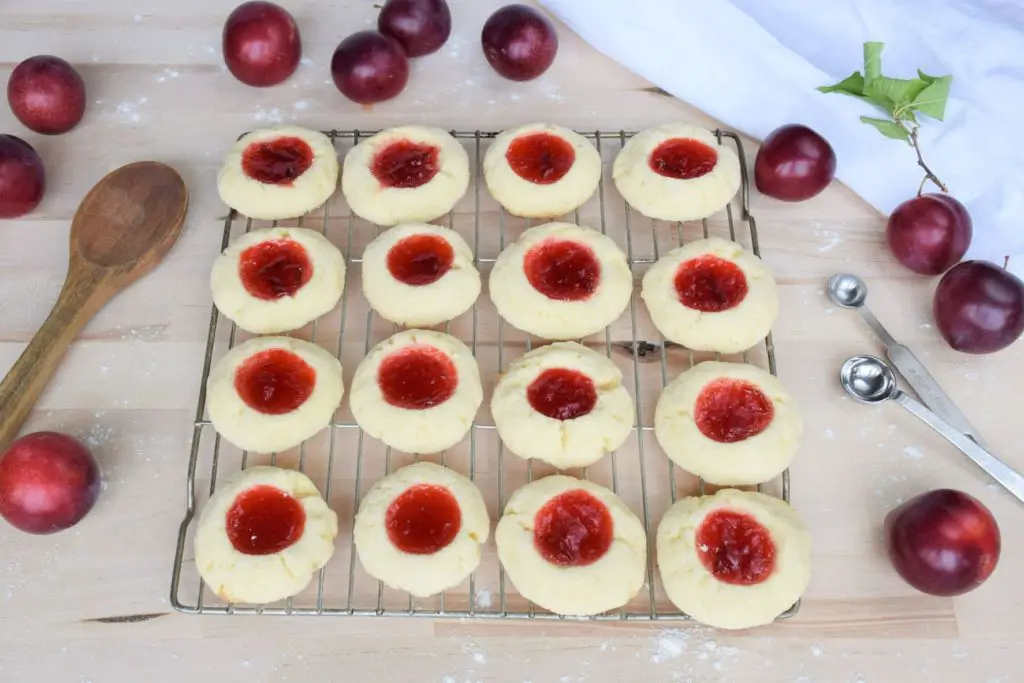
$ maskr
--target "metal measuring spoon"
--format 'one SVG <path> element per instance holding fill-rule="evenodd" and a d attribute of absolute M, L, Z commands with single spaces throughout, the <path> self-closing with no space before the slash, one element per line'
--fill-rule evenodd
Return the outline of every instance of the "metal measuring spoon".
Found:
<path fill-rule="evenodd" d="M 856 309 L 884 346 L 887 357 L 928 407 L 945 421 L 980 445 L 984 445 L 981 437 L 910 349 L 893 338 L 866 306 L 867 286 L 863 280 L 853 274 L 835 274 L 828 283 L 828 294 L 833 303 L 844 308 Z"/>
<path fill-rule="evenodd" d="M 840 373 L 840 379 L 843 387 L 851 397 L 863 403 L 872 404 L 892 399 L 922 420 L 958 448 L 1019 500 L 1024 501 L 1024 477 L 913 398 L 898 388 L 892 368 L 879 358 L 865 355 L 851 357 L 843 363 Z"/>

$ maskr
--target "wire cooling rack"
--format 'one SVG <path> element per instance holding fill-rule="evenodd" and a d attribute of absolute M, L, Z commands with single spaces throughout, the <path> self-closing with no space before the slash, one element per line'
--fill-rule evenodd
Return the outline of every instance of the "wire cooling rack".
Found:
<path fill-rule="evenodd" d="M 542 462 L 524 461 L 503 449 L 485 400 L 465 440 L 442 454 L 418 457 L 390 449 L 361 431 L 344 401 L 328 428 L 289 452 L 264 455 L 241 451 L 219 437 L 208 418 L 205 385 L 212 365 L 224 352 L 250 337 L 212 309 L 186 483 L 186 508 L 177 540 L 170 592 L 171 603 L 178 611 L 196 614 L 298 615 L 561 619 L 521 597 L 499 566 L 492 536 L 484 546 L 480 566 L 462 585 L 433 598 L 419 599 L 387 587 L 364 573 L 352 545 L 353 519 L 362 495 L 381 477 L 420 458 L 437 462 L 464 473 L 482 490 L 493 525 L 514 489 L 556 470 Z M 335 555 L 301 594 L 275 604 L 255 606 L 224 603 L 203 584 L 196 569 L 192 547 L 196 515 L 222 478 L 247 467 L 266 464 L 299 469 L 314 481 L 340 520 Z M 648 535 L 647 578 L 641 592 L 623 608 L 587 619 L 606 620 L 688 620 L 667 598 L 659 579 L 654 557 L 655 530 L 665 510 L 681 496 L 710 492 L 713 488 L 672 464 L 657 445 L 653 433 L 654 406 L 663 386 L 678 374 L 701 360 L 718 359 L 748 362 L 777 373 L 771 335 L 756 348 L 735 356 L 694 352 L 664 340 L 653 325 L 635 287 L 627 312 L 607 329 L 580 342 L 605 353 L 619 367 L 636 403 L 636 422 L 631 436 L 622 447 L 592 466 L 565 472 L 613 489 L 643 521 Z M 718 130 L 718 143 L 735 145 L 741 164 L 742 190 L 722 212 L 702 221 L 671 223 L 646 219 L 629 207 L 616 192 L 610 176 L 613 159 L 632 132 L 581 131 L 597 148 L 604 162 L 599 191 L 584 206 L 561 219 L 593 227 L 612 237 L 626 251 L 636 284 L 659 255 L 690 240 L 715 234 L 729 237 L 759 255 L 756 224 L 749 210 L 748 172 L 740 138 L 733 132 Z M 355 216 L 338 192 L 322 208 L 299 219 L 269 223 L 247 219 L 231 211 L 224 221 L 222 248 L 245 231 L 277 224 L 318 229 L 342 250 L 348 264 L 344 296 L 334 311 L 291 335 L 323 346 L 342 360 L 346 388 L 359 361 L 374 345 L 400 329 L 371 311 L 359 287 L 362 250 L 382 229 Z M 459 232 L 472 247 L 484 281 L 500 250 L 531 224 L 508 214 L 486 193 L 480 171 L 483 153 L 497 132 L 451 131 L 468 151 L 472 167 L 471 189 L 447 217 L 436 221 Z M 469 312 L 439 328 L 465 341 L 476 355 L 487 397 L 507 364 L 542 342 L 503 323 L 485 291 Z M 327 131 L 340 156 L 374 131 Z M 756 488 L 789 500 L 789 472 Z M 799 608 L 799 601 L 779 617 L 791 617 Z"/>

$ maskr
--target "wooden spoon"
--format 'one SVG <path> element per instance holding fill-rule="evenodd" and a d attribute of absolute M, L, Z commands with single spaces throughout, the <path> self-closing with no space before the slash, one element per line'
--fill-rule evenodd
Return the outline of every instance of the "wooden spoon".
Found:
<path fill-rule="evenodd" d="M 155 267 L 170 249 L 180 234 L 188 204 L 188 192 L 182 179 L 173 169 L 161 163 L 146 161 L 123 166 L 104 177 L 86 196 L 75 213 L 70 230 L 69 266 L 64 284 L 51 313 L 0 384 L 0 453 L 14 439 L 70 344 L 89 321 L 113 296 Z"/>

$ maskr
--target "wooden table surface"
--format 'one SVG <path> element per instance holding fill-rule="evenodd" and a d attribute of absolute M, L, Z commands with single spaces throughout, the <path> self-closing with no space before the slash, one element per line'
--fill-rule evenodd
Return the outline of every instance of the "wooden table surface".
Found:
<path fill-rule="evenodd" d="M 220 56 L 220 31 L 231 2 L 130 0 L 25 0 L 0 5 L 0 81 L 20 60 L 37 53 L 56 53 L 79 67 L 90 92 L 85 122 L 68 135 L 48 137 L 30 133 L 0 106 L 0 132 L 22 136 L 37 148 L 47 167 L 49 189 L 39 210 L 0 229 L 0 364 L 9 368 L 48 312 L 64 278 L 69 220 L 82 196 L 104 173 L 127 162 L 150 158 L 176 166 L 188 183 L 193 199 L 183 236 L 163 265 L 104 309 L 71 350 L 25 430 L 60 429 L 84 439 L 99 459 L 105 480 L 99 504 L 78 527 L 54 536 L 27 536 L 0 522 L 0 679 L 6 683 L 214 680 L 229 681 L 762 681 L 849 682 L 962 681 L 1011 683 L 1022 676 L 1024 537 L 1020 505 L 1000 491 L 951 447 L 895 405 L 868 408 L 846 399 L 837 381 L 838 366 L 850 354 L 880 350 L 855 314 L 832 307 L 823 290 L 829 275 L 853 269 L 871 284 L 871 306 L 895 336 L 913 347 L 998 454 L 1024 469 L 1024 454 L 1008 402 L 1018 399 L 1008 378 L 1024 376 L 1024 343 L 986 358 L 949 351 L 930 322 L 930 295 L 935 283 L 897 266 L 883 244 L 884 219 L 838 183 L 810 202 L 792 205 L 753 195 L 764 257 L 779 277 L 782 305 L 775 333 L 780 374 L 804 409 L 807 436 L 792 470 L 793 502 L 809 521 L 814 538 L 814 577 L 798 617 L 786 623 L 732 635 L 686 624 L 484 622 L 475 620 L 197 617 L 175 613 L 167 600 L 174 545 L 185 502 L 185 474 L 210 309 L 208 270 L 220 244 L 223 209 L 214 179 L 223 153 L 241 131 L 263 124 L 294 122 L 313 128 L 377 128 L 409 122 L 488 130 L 539 119 L 585 129 L 634 129 L 673 120 L 719 125 L 604 58 L 561 26 L 559 55 L 549 73 L 533 83 L 511 84 L 490 71 L 478 46 L 479 29 L 497 1 L 453 1 L 454 35 L 438 54 L 415 61 L 407 90 L 396 99 L 367 111 L 342 98 L 329 79 L 328 60 L 341 37 L 376 23 L 372 2 L 287 2 L 302 27 L 304 62 L 288 83 L 269 89 L 246 88 L 229 75 Z M 888 510 L 907 496 L 946 485 L 981 497 L 1003 525 L 1001 565 L 985 586 L 956 600 L 927 597 L 902 584 L 880 551 L 880 523 Z"/>

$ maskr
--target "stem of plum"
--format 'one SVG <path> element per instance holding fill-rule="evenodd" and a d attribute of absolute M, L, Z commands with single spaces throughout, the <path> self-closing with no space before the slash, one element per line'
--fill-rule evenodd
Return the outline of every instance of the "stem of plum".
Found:
<path fill-rule="evenodd" d="M 918 189 L 917 196 L 921 196 L 923 192 L 925 184 L 927 183 L 929 179 L 927 175 L 922 178 L 922 179 Z"/>
<path fill-rule="evenodd" d="M 923 159 L 918 140 L 918 130 L 915 125 L 908 130 L 909 142 L 916 152 L 918 165 L 925 171 L 925 177 L 922 181 L 918 193 L 919 197 L 922 193 L 926 182 L 930 180 L 944 193 L 948 193 L 947 187 L 931 170 L 926 164 Z"/>
<path fill-rule="evenodd" d="M 1007 271 L 1010 258 L 1011 257 L 1007 254 L 1004 258 L 1004 262 L 1003 267 L 1005 271 L 1006 269 Z"/>

